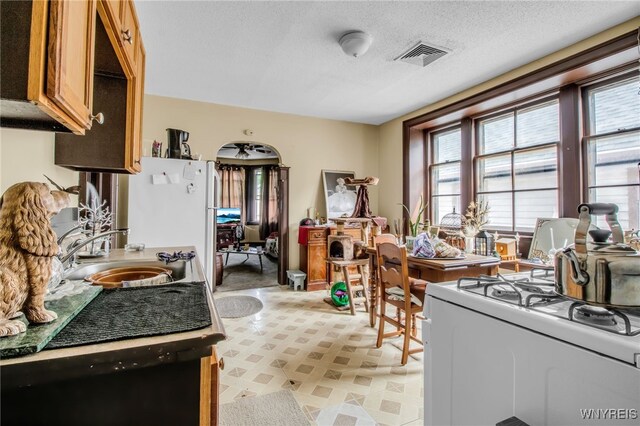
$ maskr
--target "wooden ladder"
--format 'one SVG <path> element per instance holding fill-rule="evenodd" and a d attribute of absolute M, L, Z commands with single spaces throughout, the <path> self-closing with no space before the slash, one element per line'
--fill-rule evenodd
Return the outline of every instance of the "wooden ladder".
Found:
<path fill-rule="evenodd" d="M 341 268 L 342 273 L 349 297 L 349 304 L 351 315 L 355 315 L 355 305 L 363 302 L 366 312 L 369 312 L 368 274 L 365 268 L 369 265 L 369 259 L 355 259 L 353 260 L 333 260 L 329 262 Z M 350 273 L 348 268 L 351 266 L 356 266 L 358 271 L 356 274 Z M 356 292 L 362 291 L 362 296 L 356 296 Z M 356 281 L 359 284 L 351 284 Z"/>

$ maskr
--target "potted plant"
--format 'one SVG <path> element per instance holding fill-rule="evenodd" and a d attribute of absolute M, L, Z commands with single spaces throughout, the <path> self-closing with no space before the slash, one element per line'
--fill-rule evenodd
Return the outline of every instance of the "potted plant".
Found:
<path fill-rule="evenodd" d="M 407 230 L 409 234 L 405 237 L 405 242 L 407 250 L 412 250 L 414 241 L 417 236 L 421 224 L 421 220 L 426 209 L 428 205 L 428 202 L 424 202 L 422 194 L 419 199 L 419 203 L 417 207 L 417 213 L 414 220 L 412 217 L 411 212 L 407 206 L 403 204 L 401 204 L 407 214 L 408 225 Z"/>

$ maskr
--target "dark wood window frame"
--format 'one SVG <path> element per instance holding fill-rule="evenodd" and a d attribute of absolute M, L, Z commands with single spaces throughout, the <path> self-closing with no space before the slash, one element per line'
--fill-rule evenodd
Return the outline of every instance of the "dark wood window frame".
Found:
<path fill-rule="evenodd" d="M 558 94 L 561 119 L 558 159 L 559 215 L 563 217 L 577 217 L 576 207 L 583 199 L 581 143 L 581 98 L 580 85 L 590 80 L 614 75 L 637 67 L 637 32 L 633 31 L 527 74 L 498 85 L 492 88 L 424 114 L 414 117 L 403 122 L 403 204 L 409 206 L 416 203 L 420 195 L 429 196 L 428 139 L 428 132 L 459 122 L 462 129 L 462 161 L 473 165 L 474 118 L 554 94 Z M 461 167 L 461 207 L 467 206 L 474 198 L 475 181 L 473 168 Z"/>

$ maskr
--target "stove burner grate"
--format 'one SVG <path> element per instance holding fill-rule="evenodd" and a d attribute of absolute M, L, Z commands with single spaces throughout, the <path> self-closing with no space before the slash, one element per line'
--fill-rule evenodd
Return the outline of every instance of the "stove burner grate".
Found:
<path fill-rule="evenodd" d="M 534 267 L 530 272 L 531 279 L 541 280 L 548 281 L 552 286 L 555 281 L 554 270 L 553 268 L 549 269 L 548 267 Z"/>
<path fill-rule="evenodd" d="M 576 306 L 574 311 L 576 319 L 579 319 L 583 322 L 606 326 L 614 326 L 617 324 L 614 313 L 602 307 L 586 305 Z"/>
<path fill-rule="evenodd" d="M 623 312 L 617 309 L 611 308 L 608 309 L 596 306 L 589 305 L 582 302 L 573 302 L 569 309 L 568 316 L 568 320 L 577 322 L 604 330 L 628 336 L 635 336 L 640 334 L 640 328 L 634 329 L 628 316 L 633 314 L 633 310 L 627 312 Z M 619 324 L 618 319 L 622 322 L 623 326 L 622 331 L 615 328 Z"/>
<path fill-rule="evenodd" d="M 557 296 L 553 290 L 553 283 L 547 280 L 541 280 L 534 277 L 524 277 L 508 278 L 498 273 L 496 277 L 492 276 L 481 275 L 476 278 L 469 278 L 463 277 L 458 280 L 458 288 L 467 290 L 483 288 L 483 296 L 512 303 L 525 307 L 530 306 L 532 297 L 538 299 L 536 304 L 547 303 Z M 526 295 L 522 292 L 532 293 Z"/>
<path fill-rule="evenodd" d="M 556 293 L 554 281 L 540 275 L 506 277 L 500 274 L 496 276 L 463 277 L 457 280 L 457 288 L 474 294 L 536 311 L 620 335 L 631 336 L 640 335 L 640 328 L 637 323 L 636 319 L 640 318 L 640 309 L 629 309 L 603 308 L 578 301 L 574 301 Z M 631 319 L 635 320 L 633 325 Z"/>
<path fill-rule="evenodd" d="M 528 292 L 537 294 L 542 295 L 555 295 L 554 286 L 551 284 L 542 284 L 538 282 L 534 283 L 524 282 L 515 282 L 514 285 Z"/>
<path fill-rule="evenodd" d="M 491 286 L 492 292 L 492 296 L 499 298 L 512 299 L 519 299 L 520 295 L 516 288 L 508 285 L 500 284 L 496 284 Z"/>

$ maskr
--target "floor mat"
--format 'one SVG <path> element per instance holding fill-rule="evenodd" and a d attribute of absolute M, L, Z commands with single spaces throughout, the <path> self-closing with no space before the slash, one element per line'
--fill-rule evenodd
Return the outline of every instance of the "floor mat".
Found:
<path fill-rule="evenodd" d="M 220 405 L 220 425 L 224 425 L 235 426 L 239 425 L 266 426 L 272 426 L 281 425 L 286 426 L 309 425 L 310 423 L 294 397 L 290 390 L 284 390 L 260 396 L 242 398 L 234 402 Z"/>
<path fill-rule="evenodd" d="M 204 283 L 177 283 L 173 284 L 148 287 L 105 289 L 74 318 L 44 349 L 50 349 L 119 340 L 124 339 L 168 334 L 193 330 L 209 326 L 211 321 Z"/>
<path fill-rule="evenodd" d="M 216 298 L 214 303 L 215 303 L 218 313 L 221 318 L 238 318 L 253 315 L 261 311 L 263 307 L 262 301 L 252 296 L 226 296 L 224 297 Z"/>

